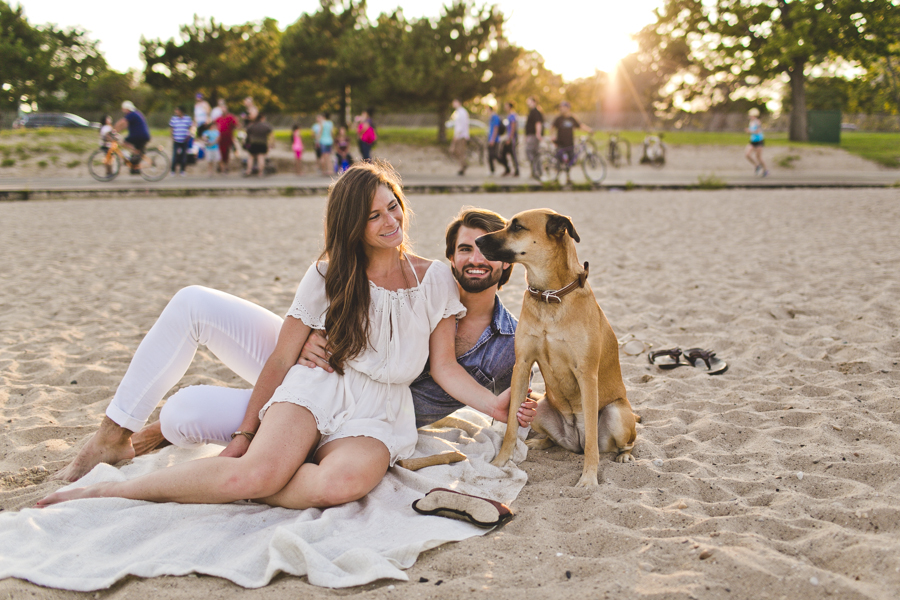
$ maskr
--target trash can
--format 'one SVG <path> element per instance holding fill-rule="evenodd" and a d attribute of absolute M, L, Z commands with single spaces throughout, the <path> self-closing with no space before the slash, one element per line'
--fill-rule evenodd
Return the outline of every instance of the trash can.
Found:
<path fill-rule="evenodd" d="M 809 142 L 815 142 L 840 144 L 842 114 L 840 110 L 809 110 L 807 117 L 808 127 L 807 129 Z"/>

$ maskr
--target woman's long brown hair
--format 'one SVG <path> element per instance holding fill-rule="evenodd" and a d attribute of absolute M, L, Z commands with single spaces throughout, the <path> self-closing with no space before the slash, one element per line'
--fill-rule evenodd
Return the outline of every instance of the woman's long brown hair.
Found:
<path fill-rule="evenodd" d="M 368 345 L 370 329 L 369 316 L 370 291 L 367 273 L 368 262 L 363 240 L 374 196 L 379 186 L 387 186 L 398 201 L 404 216 L 404 240 L 397 252 L 405 251 L 408 246 L 406 234 L 407 219 L 410 214 L 403 195 L 399 176 L 389 163 L 382 161 L 367 161 L 354 164 L 330 186 L 325 217 L 325 248 L 318 260 L 329 262 L 324 276 L 326 295 L 329 301 L 325 322 L 331 352 L 330 365 L 342 375 L 345 362 L 359 355 Z"/>

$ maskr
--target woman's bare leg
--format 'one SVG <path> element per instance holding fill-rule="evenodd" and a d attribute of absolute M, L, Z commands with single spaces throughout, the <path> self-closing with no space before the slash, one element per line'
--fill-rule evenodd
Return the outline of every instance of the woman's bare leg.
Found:
<path fill-rule="evenodd" d="M 279 492 L 259 500 L 267 504 L 295 509 L 303 509 L 312 507 L 323 508 L 340 505 L 360 499 L 371 491 L 383 478 L 390 464 L 390 454 L 387 448 L 381 441 L 367 437 L 354 437 L 335 440 L 323 445 L 315 455 L 315 462 L 303 464 L 290 481 Z"/>
<path fill-rule="evenodd" d="M 158 502 L 203 503 L 228 503 L 238 500 L 271 496 L 280 490 L 290 481 L 318 443 L 320 437 L 314 417 L 308 409 L 289 403 L 277 403 L 269 408 L 255 438 L 244 456 L 237 458 L 215 457 L 193 461 L 158 471 L 129 481 L 103 483 L 50 495 L 37 503 L 37 508 L 72 499 L 96 497 L 119 497 Z"/>
<path fill-rule="evenodd" d="M 752 144 L 748 144 L 745 151 L 745 155 L 746 159 L 754 165 L 754 167 L 758 167 L 759 163 L 753 158 L 756 153 L 756 148 Z"/>

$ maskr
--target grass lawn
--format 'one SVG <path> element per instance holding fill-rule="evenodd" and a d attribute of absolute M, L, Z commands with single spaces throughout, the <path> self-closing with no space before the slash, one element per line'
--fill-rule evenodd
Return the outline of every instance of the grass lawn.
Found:
<path fill-rule="evenodd" d="M 900 133 L 842 132 L 839 147 L 853 154 L 891 168 L 900 168 Z M 747 144 L 748 137 L 746 133 L 732 132 L 666 131 L 662 135 L 664 142 L 672 146 L 685 145 L 733 145 L 743 146 Z M 789 141 L 787 131 L 766 133 L 766 144 L 772 146 L 793 146 L 806 147 L 822 146 L 831 147 L 835 145 L 809 142 L 797 142 Z M 640 145 L 645 135 L 643 131 L 623 131 L 619 134 L 633 145 L 633 154 Z M 593 137 L 598 143 L 605 144 L 609 136 L 608 132 L 596 132 Z"/>
<path fill-rule="evenodd" d="M 62 151 L 74 153 L 85 153 L 97 146 L 97 130 L 61 129 L 0 130 L 0 154 L 7 158 L 15 154 L 20 158 Z M 842 132 L 840 147 L 853 154 L 891 168 L 900 168 L 900 133 Z M 738 132 L 667 131 L 663 133 L 663 140 L 670 145 L 721 145 L 742 146 L 747 143 L 747 134 Z M 436 145 L 437 127 L 378 127 L 379 144 L 401 144 L 421 147 Z M 772 132 L 766 134 L 767 146 L 832 146 L 828 144 L 788 141 L 786 132 Z M 646 133 L 642 131 L 629 130 L 618 133 L 632 144 L 632 153 L 639 152 L 640 145 Z M 154 142 L 167 144 L 169 139 L 169 129 L 154 129 L 150 130 Z M 275 139 L 286 146 L 290 144 L 290 130 L 276 130 Z M 302 133 L 305 148 L 313 148 L 313 136 L 311 130 L 305 128 Z M 609 137 L 609 132 L 595 132 L 592 137 L 601 145 L 605 145 Z M 351 139 L 355 147 L 355 137 L 351 135 Z"/>

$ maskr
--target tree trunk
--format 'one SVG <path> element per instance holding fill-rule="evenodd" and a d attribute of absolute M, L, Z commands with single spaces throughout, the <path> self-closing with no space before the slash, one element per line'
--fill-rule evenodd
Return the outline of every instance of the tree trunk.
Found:
<path fill-rule="evenodd" d="M 437 139 L 438 143 L 442 144 L 447 141 L 446 126 L 447 116 L 448 116 L 446 107 L 442 106 L 437 110 L 438 122 L 438 134 Z"/>
<path fill-rule="evenodd" d="M 789 136 L 789 141 L 808 141 L 807 112 L 806 103 L 804 70 L 805 62 L 804 58 L 794 58 L 791 67 L 788 71 L 791 86 L 792 98 L 792 103 L 790 119 Z"/>

